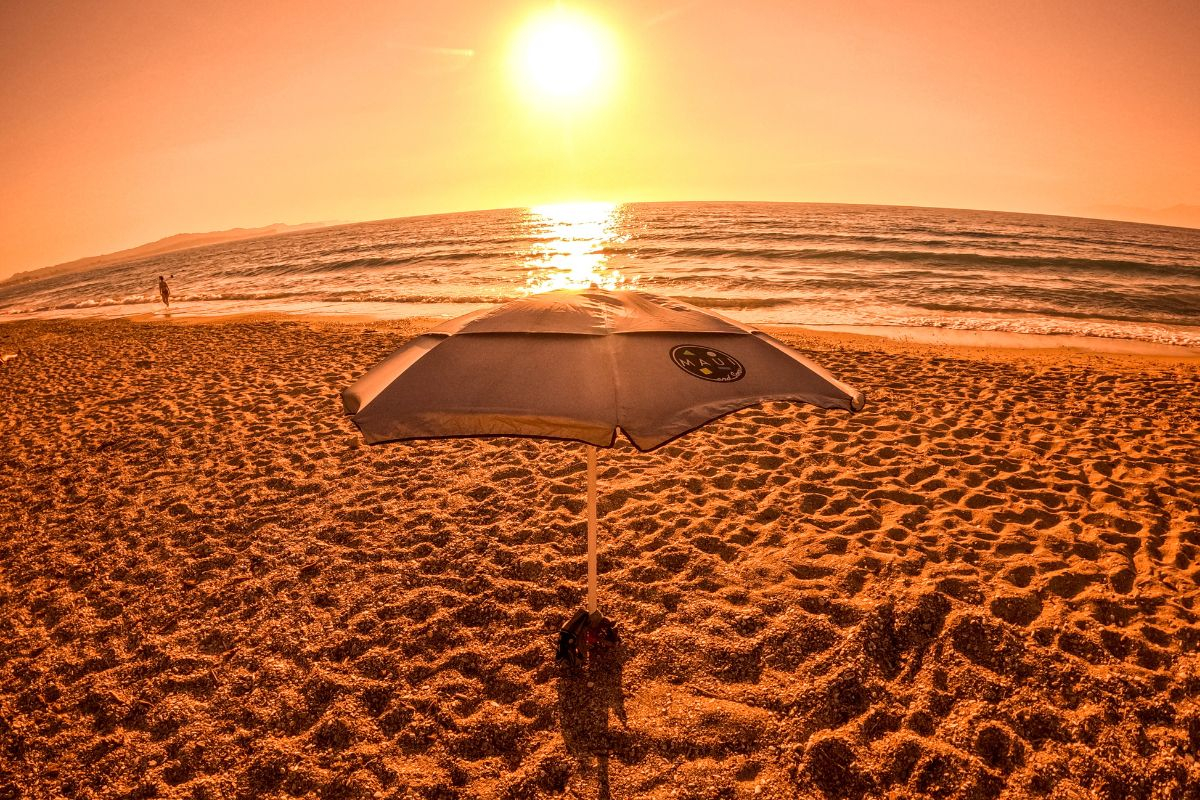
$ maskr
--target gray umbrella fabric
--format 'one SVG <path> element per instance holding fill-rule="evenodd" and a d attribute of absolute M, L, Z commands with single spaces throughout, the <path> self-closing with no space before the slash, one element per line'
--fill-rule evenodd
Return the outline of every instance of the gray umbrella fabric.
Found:
<path fill-rule="evenodd" d="M 428 438 L 515 436 L 575 440 L 587 443 L 588 612 L 597 612 L 596 499 L 596 447 L 612 447 L 620 429 L 639 450 L 648 451 L 725 414 L 769 400 L 799 401 L 825 408 L 860 410 L 865 397 L 784 344 L 761 331 L 669 298 L 633 291 L 592 289 L 548 292 L 458 317 L 418 336 L 369 371 L 343 392 L 343 406 L 369 443 Z"/>
<path fill-rule="evenodd" d="M 344 408 L 371 444 L 404 439 L 499 435 L 571 439 L 602 447 L 613 446 L 619 428 L 640 450 L 651 450 L 726 413 L 770 400 L 802 401 L 824 408 L 861 409 L 864 396 L 779 341 L 758 330 L 671 299 L 637 292 L 592 290 L 547 292 L 460 317 L 417 337 L 367 373 L 343 393 Z"/>

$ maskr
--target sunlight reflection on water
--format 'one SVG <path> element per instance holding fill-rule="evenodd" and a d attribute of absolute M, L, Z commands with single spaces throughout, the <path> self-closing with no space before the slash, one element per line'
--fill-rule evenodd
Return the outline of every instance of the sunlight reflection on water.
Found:
<path fill-rule="evenodd" d="M 625 241 L 628 236 L 617 233 L 624 208 L 614 203 L 590 202 L 538 206 L 530 209 L 524 221 L 532 236 L 537 238 L 525 260 L 528 271 L 523 291 L 527 294 L 563 289 L 584 288 L 594 285 L 605 289 L 632 288 L 637 280 L 629 280 L 618 270 L 609 266 L 605 246 Z"/>

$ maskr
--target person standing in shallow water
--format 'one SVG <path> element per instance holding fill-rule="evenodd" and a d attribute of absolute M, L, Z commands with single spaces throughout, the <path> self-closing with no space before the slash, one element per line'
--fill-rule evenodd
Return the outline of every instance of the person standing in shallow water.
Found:
<path fill-rule="evenodd" d="M 158 279 L 158 286 L 160 297 L 165 306 L 169 308 L 170 304 L 169 300 L 170 290 L 163 275 L 160 275 Z"/>

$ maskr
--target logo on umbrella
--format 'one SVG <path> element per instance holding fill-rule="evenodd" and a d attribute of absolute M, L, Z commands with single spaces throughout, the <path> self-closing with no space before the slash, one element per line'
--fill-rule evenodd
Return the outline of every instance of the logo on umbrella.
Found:
<path fill-rule="evenodd" d="M 739 380 L 745 376 L 745 368 L 737 359 L 721 351 L 694 345 L 681 345 L 673 348 L 670 352 L 671 358 L 676 365 L 693 376 L 706 380 L 717 382 L 731 382 Z"/>

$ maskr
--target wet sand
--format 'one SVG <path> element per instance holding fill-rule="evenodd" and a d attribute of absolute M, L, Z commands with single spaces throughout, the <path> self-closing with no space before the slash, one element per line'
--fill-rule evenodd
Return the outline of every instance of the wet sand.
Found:
<path fill-rule="evenodd" d="M 859 415 L 781 404 L 742 411 L 649 455 L 626 444 L 600 454 L 601 604 L 621 625 L 624 645 L 576 673 L 555 666 L 550 639 L 581 602 L 585 579 L 583 447 L 523 440 L 447 441 L 366 447 L 340 410 L 338 391 L 426 323 L 222 321 L 202 325 L 55 321 L 0 324 L 0 418 L 0 797 L 655 798 L 933 797 L 1196 798 L 1200 781 L 1200 590 L 1200 360 L 1081 352 L 927 345 L 795 329 L 778 334 L 869 395 Z"/>

